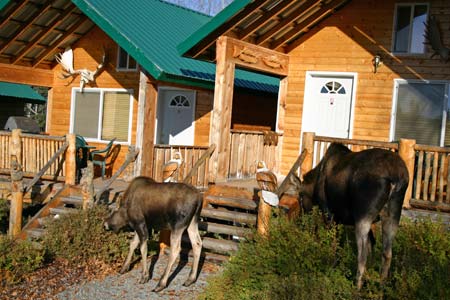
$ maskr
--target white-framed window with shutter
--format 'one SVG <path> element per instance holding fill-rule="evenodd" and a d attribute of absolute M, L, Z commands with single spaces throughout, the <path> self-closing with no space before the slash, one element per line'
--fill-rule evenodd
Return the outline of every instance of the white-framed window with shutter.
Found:
<path fill-rule="evenodd" d="M 113 89 L 85 88 L 82 93 L 79 88 L 72 88 L 71 113 L 70 132 L 81 135 L 88 141 L 110 141 L 113 137 L 118 142 L 129 144 L 131 140 L 132 117 L 133 111 L 133 91 L 124 89 Z"/>
<path fill-rule="evenodd" d="M 434 145 L 439 146 L 450 146 L 450 128 L 449 81 L 443 81 L 399 80 L 394 81 L 394 88 L 393 109 L 391 127 L 391 140 L 397 141 L 401 138 L 415 139 L 418 144 Z"/>

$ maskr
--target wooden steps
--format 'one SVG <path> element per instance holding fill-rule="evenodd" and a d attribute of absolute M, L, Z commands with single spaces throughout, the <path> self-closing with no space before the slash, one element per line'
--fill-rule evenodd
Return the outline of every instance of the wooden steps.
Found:
<path fill-rule="evenodd" d="M 40 239 L 45 233 L 45 227 L 51 219 L 61 217 L 59 216 L 70 214 L 80 208 L 82 204 L 81 192 L 79 188 L 75 186 L 65 186 L 55 194 L 48 202 L 23 228 L 19 238 L 24 239 Z"/>
<path fill-rule="evenodd" d="M 247 238 L 251 236 L 256 228 L 257 216 L 257 203 L 254 199 L 256 193 L 246 188 L 224 185 L 213 185 L 204 194 L 204 200 L 199 227 L 202 234 L 203 244 L 203 249 L 210 252 L 221 254 L 230 254 L 238 250 L 239 241 Z"/>

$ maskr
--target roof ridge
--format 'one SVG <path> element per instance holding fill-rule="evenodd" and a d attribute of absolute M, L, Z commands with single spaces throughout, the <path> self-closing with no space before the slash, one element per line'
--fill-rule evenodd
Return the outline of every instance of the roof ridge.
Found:
<path fill-rule="evenodd" d="M 174 3 L 163 0 L 157 0 L 155 1 L 161 2 L 165 4 L 169 5 L 182 9 L 195 13 L 199 15 L 205 16 L 210 18 L 214 17 L 210 15 L 199 11 L 194 10 L 190 8 Z"/>

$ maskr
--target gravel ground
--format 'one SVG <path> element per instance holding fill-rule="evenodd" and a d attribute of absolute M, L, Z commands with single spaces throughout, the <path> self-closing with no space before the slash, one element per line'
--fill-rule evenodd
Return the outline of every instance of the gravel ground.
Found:
<path fill-rule="evenodd" d="M 99 300 L 106 300 L 133 299 L 137 300 L 144 299 L 166 300 L 177 299 L 195 299 L 206 286 L 208 277 L 217 273 L 221 270 L 221 267 L 209 261 L 202 261 L 200 265 L 200 273 L 196 282 L 187 288 L 182 285 L 190 273 L 192 258 L 189 258 L 189 262 L 178 260 L 175 264 L 169 279 L 168 287 L 159 293 L 152 292 L 152 290 L 157 284 L 163 273 L 167 260 L 167 255 L 163 255 L 154 263 L 154 259 L 148 258 L 152 263 L 150 269 L 151 280 L 143 285 L 138 283 L 141 273 L 141 268 L 140 261 L 137 262 L 132 270 L 124 274 L 111 275 L 101 280 L 96 280 L 72 286 L 57 295 L 57 299 L 62 300 L 90 300 L 94 299 Z"/>

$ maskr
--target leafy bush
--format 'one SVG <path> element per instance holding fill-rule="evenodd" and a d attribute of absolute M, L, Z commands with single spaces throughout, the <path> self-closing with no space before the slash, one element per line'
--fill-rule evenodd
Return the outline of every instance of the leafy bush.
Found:
<path fill-rule="evenodd" d="M 72 214 L 53 220 L 47 226 L 47 232 L 43 239 L 43 244 L 51 256 L 55 256 L 65 258 L 70 260 L 89 259 L 98 259 L 108 263 L 122 260 L 126 255 L 128 248 L 128 240 L 125 233 L 116 234 L 112 232 L 105 231 L 103 227 L 104 220 L 109 213 L 106 207 L 102 206 L 94 206 L 93 208 L 85 210 L 80 210 Z"/>
<path fill-rule="evenodd" d="M 5 235 L 0 235 L 0 282 L 12 283 L 20 281 L 26 274 L 42 266 L 45 262 L 46 252 L 42 247 L 38 247 L 29 241 L 13 240 Z"/>
<path fill-rule="evenodd" d="M 324 224 L 321 215 L 317 210 L 312 213 L 292 222 L 283 217 L 271 220 L 270 233 L 268 238 L 257 236 L 246 243 L 241 244 L 239 251 L 229 261 L 225 266 L 224 272 L 211 280 L 207 288 L 200 298 L 204 300 L 211 299 L 348 299 L 450 299 L 450 233 L 443 224 L 426 221 L 413 223 L 409 221 L 403 221 L 394 242 L 393 257 L 390 279 L 381 284 L 379 273 L 382 249 L 381 230 L 376 231 L 377 242 L 368 261 L 364 287 L 360 292 L 356 291 L 354 283 L 356 272 L 357 252 L 353 228 L 345 228 L 341 226 Z"/>

